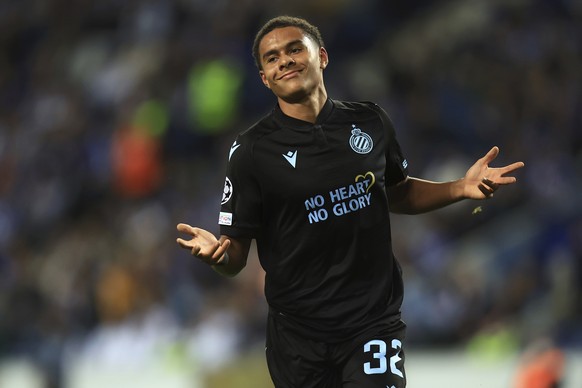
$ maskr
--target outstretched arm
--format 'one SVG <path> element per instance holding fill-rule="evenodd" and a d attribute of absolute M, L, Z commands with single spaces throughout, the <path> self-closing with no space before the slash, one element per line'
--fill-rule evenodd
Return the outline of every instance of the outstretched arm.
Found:
<path fill-rule="evenodd" d="M 506 166 L 498 168 L 489 167 L 489 164 L 499 155 L 499 149 L 496 145 L 484 156 L 476 161 L 469 169 L 463 178 L 449 182 L 435 182 L 409 177 L 397 185 L 388 188 L 388 193 L 391 212 L 407 214 L 419 214 L 440 208 L 464 199 L 474 199 L 478 200 L 491 198 L 496 190 L 501 186 L 516 183 L 516 178 L 511 176 L 504 176 L 524 166 L 524 162 L 516 162 Z"/>
<path fill-rule="evenodd" d="M 181 223 L 176 226 L 179 232 L 187 234 L 191 236 L 189 240 L 177 238 L 177 243 L 184 249 L 190 250 L 191 254 L 205 263 L 211 265 L 214 270 L 219 273 L 226 276 L 235 276 L 245 267 L 251 242 L 251 239 L 243 238 L 233 238 L 223 235 L 218 239 L 211 233 L 203 229 Z"/>

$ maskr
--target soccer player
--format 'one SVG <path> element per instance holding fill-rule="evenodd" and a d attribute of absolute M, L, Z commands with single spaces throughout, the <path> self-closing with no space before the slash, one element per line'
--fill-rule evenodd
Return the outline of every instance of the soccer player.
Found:
<path fill-rule="evenodd" d="M 260 262 L 266 273 L 265 293 L 269 308 L 266 355 L 270 375 L 277 388 L 374 387 L 400 388 L 406 385 L 404 363 L 405 325 L 401 319 L 403 287 L 400 267 L 392 252 L 389 212 L 416 214 L 443 207 L 461 200 L 490 198 L 499 187 L 516 182 L 514 177 L 505 176 L 525 164 L 518 162 L 497 169 L 489 166 L 500 150 L 495 146 L 471 167 L 463 178 L 449 182 L 433 182 L 410 177 L 407 172 L 408 164 L 397 141 L 392 123 L 384 110 L 372 102 L 349 102 L 334 100 L 327 96 L 323 74 L 330 60 L 319 30 L 304 19 L 282 16 L 268 21 L 256 35 L 253 52 L 261 80 L 276 96 L 277 103 L 273 110 L 256 124 L 239 134 L 230 149 L 219 220 L 221 237 L 217 237 L 208 231 L 185 224 L 178 224 L 177 230 L 190 236 L 186 239 L 178 238 L 177 243 L 224 276 L 234 276 L 245 267 L 251 240 L 256 240 Z"/>

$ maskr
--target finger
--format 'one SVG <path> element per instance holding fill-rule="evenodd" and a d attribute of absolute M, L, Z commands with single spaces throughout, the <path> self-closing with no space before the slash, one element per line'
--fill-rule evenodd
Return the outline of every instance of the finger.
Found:
<path fill-rule="evenodd" d="M 180 238 L 177 238 L 176 241 L 179 245 L 182 248 L 191 250 L 190 249 L 192 248 L 192 244 L 188 241 Z"/>
<path fill-rule="evenodd" d="M 500 169 L 502 171 L 501 175 L 512 172 L 516 170 L 525 166 L 526 165 L 522 162 L 517 162 L 513 163 Z"/>
<path fill-rule="evenodd" d="M 518 180 L 514 177 L 500 177 L 496 180 L 496 184 L 501 185 L 506 185 L 515 183 Z"/>
<path fill-rule="evenodd" d="M 231 243 L 230 239 L 225 239 L 221 244 L 217 250 L 216 250 L 212 256 L 212 260 L 216 261 L 222 258 L 222 257 L 227 251 Z"/>
<path fill-rule="evenodd" d="M 510 176 L 507 177 L 502 175 L 504 174 L 496 171 L 494 175 L 493 173 L 493 179 L 490 180 L 491 183 L 498 185 L 505 185 L 514 183 L 517 181 L 516 177 Z M 490 178 L 485 178 L 488 179 Z"/>
<path fill-rule="evenodd" d="M 497 183 L 486 177 L 484 178 L 483 178 L 482 182 L 487 188 L 493 192 L 494 191 L 498 189 L 499 185 L 499 183 Z"/>
<path fill-rule="evenodd" d="M 493 194 L 494 190 L 493 190 L 488 186 L 482 183 L 481 182 L 478 186 L 479 190 L 482 192 L 485 197 L 485 198 L 489 198 L 493 197 Z"/>
<path fill-rule="evenodd" d="M 191 254 L 194 256 L 198 256 L 201 250 L 201 247 L 198 245 L 194 245 L 191 250 Z"/>
<path fill-rule="evenodd" d="M 177 228 L 178 231 L 183 233 L 194 234 L 194 228 L 191 226 L 187 224 L 183 223 L 179 223 L 176 228 Z"/>
<path fill-rule="evenodd" d="M 486 164 L 488 164 L 496 158 L 499 153 L 499 149 L 497 146 L 493 146 L 482 159 Z"/>

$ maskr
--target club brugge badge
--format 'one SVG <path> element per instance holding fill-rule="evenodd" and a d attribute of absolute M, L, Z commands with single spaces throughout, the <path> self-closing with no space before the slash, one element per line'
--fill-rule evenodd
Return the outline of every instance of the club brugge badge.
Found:
<path fill-rule="evenodd" d="M 357 153 L 362 154 L 367 154 L 372 150 L 373 146 L 373 141 L 371 137 L 367 133 L 363 132 L 352 123 L 353 130 L 351 131 L 352 135 L 349 140 L 350 147 Z"/>

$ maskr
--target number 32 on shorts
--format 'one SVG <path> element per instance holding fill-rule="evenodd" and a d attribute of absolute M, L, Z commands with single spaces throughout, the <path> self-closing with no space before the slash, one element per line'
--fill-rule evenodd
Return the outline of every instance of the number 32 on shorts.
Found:
<path fill-rule="evenodd" d="M 388 371 L 387 346 L 386 342 L 382 340 L 371 340 L 364 345 L 364 353 L 372 353 L 373 361 L 364 363 L 364 372 L 369 375 L 374 374 L 383 374 Z M 395 365 L 401 360 L 400 353 L 402 345 L 401 341 L 397 339 L 393 339 L 390 346 L 397 352 L 389 358 L 390 372 L 395 375 L 403 378 L 403 372 Z"/>

